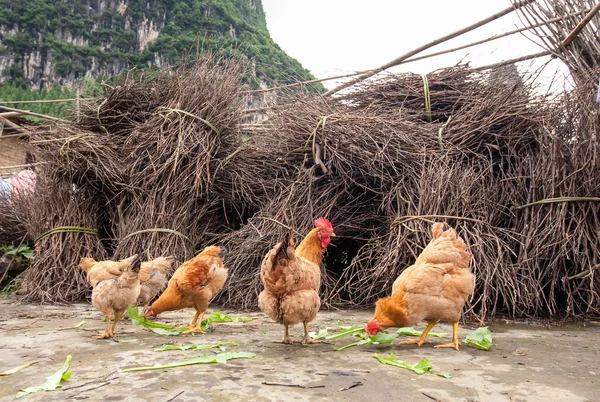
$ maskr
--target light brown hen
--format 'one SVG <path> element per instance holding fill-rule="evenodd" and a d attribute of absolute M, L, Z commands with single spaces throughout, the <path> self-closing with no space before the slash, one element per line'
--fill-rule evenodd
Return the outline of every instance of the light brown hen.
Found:
<path fill-rule="evenodd" d="M 474 275 L 469 271 L 470 254 L 464 241 L 459 237 L 454 229 L 443 230 L 443 223 L 435 223 L 432 227 L 433 238 L 417 259 L 413 265 L 405 269 L 392 285 L 392 296 L 377 300 L 374 317 L 364 326 L 368 335 L 373 335 L 386 328 L 411 326 L 423 320 L 428 324 L 419 339 L 400 342 L 404 344 L 415 344 L 431 343 L 425 338 L 439 320 L 453 323 L 453 342 L 437 345 L 436 348 L 452 348 L 459 349 L 458 326 L 463 306 L 474 288 Z"/>

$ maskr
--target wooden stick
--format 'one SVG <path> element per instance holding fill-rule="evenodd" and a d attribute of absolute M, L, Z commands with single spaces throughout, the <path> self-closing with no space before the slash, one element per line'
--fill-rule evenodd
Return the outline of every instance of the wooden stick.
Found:
<path fill-rule="evenodd" d="M 0 106 L 1 109 L 5 109 L 9 111 L 18 112 L 24 115 L 28 115 L 41 118 L 48 120 L 61 122 L 64 123 L 69 123 L 69 121 L 67 120 L 62 119 L 37 113 L 32 112 L 30 111 L 17 109 L 4 106 Z"/>
<path fill-rule="evenodd" d="M 372 70 L 365 70 L 347 74 L 311 80 L 275 87 L 258 90 L 254 90 L 242 91 L 239 93 L 244 94 L 248 94 L 261 93 L 290 88 L 302 85 L 306 85 L 314 83 L 343 78 L 346 78 L 371 72 Z"/>
<path fill-rule="evenodd" d="M 6 118 L 17 117 L 21 116 L 21 113 L 19 112 L 0 112 L 0 117 Z"/>
<path fill-rule="evenodd" d="M 404 64 L 433 57 L 436 56 L 454 52 L 460 50 L 497 40 L 511 35 L 544 26 L 563 20 L 564 18 L 583 14 L 591 9 L 587 9 L 564 16 L 559 17 L 532 25 L 521 28 L 515 30 L 492 36 L 488 38 L 450 49 L 440 51 L 409 59 L 399 64 Z"/>
<path fill-rule="evenodd" d="M 549 51 L 545 51 L 538 53 L 508 60 L 500 62 L 471 69 L 472 72 L 478 71 L 496 68 L 506 65 L 524 61 L 531 60 L 537 58 L 546 56 L 553 55 L 553 52 Z"/>
<path fill-rule="evenodd" d="M 566 48 L 570 44 L 581 31 L 591 20 L 600 10 L 600 1 L 590 11 L 584 18 L 571 32 L 567 37 L 560 45 Z"/>
<path fill-rule="evenodd" d="M 600 269 L 600 264 L 596 264 L 588 269 L 577 274 L 566 278 L 568 280 L 583 278 L 587 277 L 587 276 L 591 275 L 592 272 L 598 269 Z"/>
<path fill-rule="evenodd" d="M 557 197 L 555 198 L 550 198 L 544 199 L 519 206 L 514 207 L 511 209 L 516 210 L 523 209 L 528 207 L 533 206 L 545 204 L 562 203 L 567 202 L 600 202 L 600 197 Z"/>
<path fill-rule="evenodd" d="M 432 41 L 415 49 L 368 73 L 360 76 L 329 91 L 324 94 L 324 96 L 329 96 L 368 78 L 382 71 L 398 65 L 405 60 L 425 50 L 471 31 L 508 14 L 536 0 L 525 0 L 519 3 L 516 3 L 501 11 L 464 28 L 449 34 L 441 38 Z"/>
<path fill-rule="evenodd" d="M 0 118 L 0 125 L 3 125 L 9 128 L 17 130 L 25 130 L 24 128 L 3 117 L 1 115 Z"/>
<path fill-rule="evenodd" d="M 48 103 L 70 102 L 77 101 L 77 97 L 72 99 L 61 99 L 45 100 L 41 100 L 19 101 L 0 101 L 0 105 L 5 104 L 27 104 Z M 78 98 L 81 100 L 91 100 L 96 99 L 98 98 Z"/>

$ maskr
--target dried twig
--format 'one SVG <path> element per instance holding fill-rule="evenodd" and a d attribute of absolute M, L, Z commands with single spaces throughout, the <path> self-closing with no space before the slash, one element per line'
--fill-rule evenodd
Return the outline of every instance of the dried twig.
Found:
<path fill-rule="evenodd" d="M 325 386 L 324 385 L 312 386 L 306 386 L 298 384 L 275 383 L 268 382 L 262 382 L 263 385 L 274 386 L 292 387 L 296 388 L 309 389 L 321 388 L 325 388 Z"/>

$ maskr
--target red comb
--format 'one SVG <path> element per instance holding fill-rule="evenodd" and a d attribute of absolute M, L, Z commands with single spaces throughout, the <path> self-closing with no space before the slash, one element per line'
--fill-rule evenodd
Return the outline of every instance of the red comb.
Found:
<path fill-rule="evenodd" d="M 318 227 L 326 229 L 331 232 L 333 232 L 333 227 L 330 221 L 325 218 L 321 218 L 323 217 L 316 219 L 314 223 L 316 228 L 317 227 Z"/>

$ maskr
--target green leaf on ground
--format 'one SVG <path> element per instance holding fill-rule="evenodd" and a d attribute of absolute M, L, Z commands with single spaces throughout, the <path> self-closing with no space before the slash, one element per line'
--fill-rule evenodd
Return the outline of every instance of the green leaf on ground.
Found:
<path fill-rule="evenodd" d="M 67 381 L 71 376 L 73 372 L 67 372 L 72 358 L 72 356 L 68 355 L 61 369 L 48 377 L 44 384 L 40 385 L 41 386 L 29 387 L 19 391 L 16 396 L 17 398 L 41 391 L 50 391 L 55 390 L 62 387 L 62 382 Z"/>
<path fill-rule="evenodd" d="M 468 334 L 464 340 L 465 344 L 468 346 L 487 351 L 493 346 L 492 337 L 491 333 L 487 326 L 478 328 L 474 331 Z"/>
<path fill-rule="evenodd" d="M 0 373 L 0 376 L 6 376 L 14 374 L 20 371 L 25 369 L 34 364 L 38 362 L 31 362 L 15 368 L 5 371 Z"/>
<path fill-rule="evenodd" d="M 131 372 L 149 370 L 156 370 L 180 367 L 185 366 L 200 364 L 225 363 L 229 360 L 236 359 L 245 359 L 252 358 L 256 356 L 254 353 L 246 352 L 227 352 L 225 353 L 221 353 L 214 355 L 210 355 L 204 354 L 198 357 L 165 364 L 157 364 L 153 366 L 141 367 L 136 367 L 122 370 L 122 372 Z"/>
<path fill-rule="evenodd" d="M 334 349 L 336 351 L 344 350 L 345 349 L 356 346 L 366 345 L 389 344 L 393 342 L 393 340 L 397 338 L 397 334 L 381 332 L 377 334 L 372 336 L 363 335 L 359 335 L 362 339 L 359 341 Z"/>
<path fill-rule="evenodd" d="M 184 351 L 185 350 L 205 350 L 219 348 L 222 352 L 226 349 L 228 345 L 235 346 L 239 346 L 239 343 L 235 342 L 220 342 L 215 344 L 200 344 L 180 345 L 182 346 L 176 345 L 164 344 L 159 348 L 155 348 L 154 351 L 159 352 L 163 351 L 178 350 Z"/>
<path fill-rule="evenodd" d="M 417 363 L 413 364 L 407 363 L 403 361 L 396 360 L 394 353 L 390 353 L 390 357 L 384 357 L 374 353 L 374 357 L 378 359 L 381 363 L 410 370 L 414 372 L 419 375 L 429 372 L 433 372 L 430 360 L 422 359 Z M 451 378 L 451 373 L 433 373 L 439 376 L 446 378 Z"/>
<path fill-rule="evenodd" d="M 407 336 L 421 336 L 422 332 L 417 330 L 412 327 L 405 327 L 398 329 L 397 334 Z M 439 333 L 429 332 L 428 336 L 437 337 L 444 337 L 448 335 L 447 333 Z"/>
<path fill-rule="evenodd" d="M 342 330 L 326 336 L 324 339 L 329 340 L 333 340 L 342 338 L 348 336 L 354 336 L 362 334 L 366 334 L 363 327 L 361 326 L 350 326 L 344 327 L 340 326 Z M 338 324 L 339 325 L 339 321 Z"/>
<path fill-rule="evenodd" d="M 174 335 L 179 335 L 189 329 L 186 327 L 180 327 L 176 328 L 167 324 L 160 323 L 149 320 L 146 318 L 139 315 L 138 308 L 130 305 L 127 310 L 127 316 L 131 319 L 133 324 L 137 326 L 141 326 L 147 328 L 160 335 L 165 335 L 169 336 Z"/>
<path fill-rule="evenodd" d="M 316 340 L 326 338 L 328 335 L 328 329 L 326 328 L 322 329 L 320 329 L 318 333 L 313 331 L 314 332 L 309 332 L 309 335 L 311 338 Z"/>
<path fill-rule="evenodd" d="M 77 324 L 73 326 L 69 327 L 64 327 L 55 329 L 58 331 L 74 329 L 76 329 L 82 326 L 85 322 L 85 320 L 82 320 Z"/>

